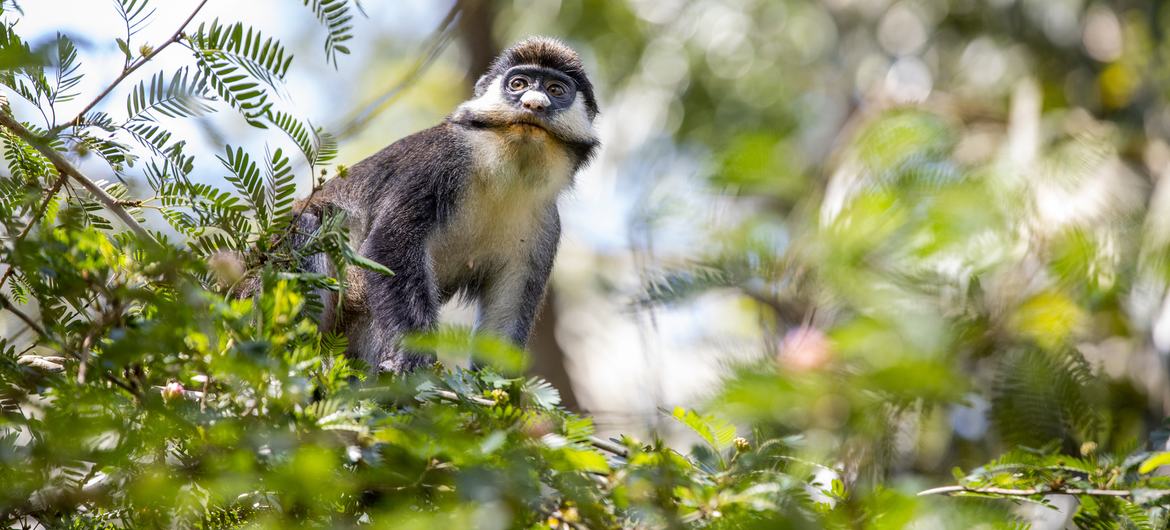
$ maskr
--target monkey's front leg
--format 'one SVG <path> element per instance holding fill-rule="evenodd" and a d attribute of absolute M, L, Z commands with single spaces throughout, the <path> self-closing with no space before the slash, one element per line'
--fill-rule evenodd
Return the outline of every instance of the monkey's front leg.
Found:
<path fill-rule="evenodd" d="M 479 311 L 476 328 L 490 331 L 508 339 L 522 348 L 526 345 L 544 294 L 555 256 L 560 234 L 559 218 L 554 210 L 549 213 L 543 229 L 529 247 L 527 256 L 519 257 L 511 262 L 500 272 L 490 278 L 481 295 Z"/>
<path fill-rule="evenodd" d="M 362 344 L 351 344 L 351 349 L 367 362 L 376 372 L 404 373 L 431 362 L 427 356 L 407 351 L 402 347 L 401 340 L 404 334 L 432 329 L 436 325 L 439 308 L 439 295 L 424 241 L 425 237 L 417 233 L 395 233 L 388 229 L 383 232 L 383 237 L 368 239 L 361 250 L 363 255 L 391 269 L 393 277 L 364 269 L 367 288 L 364 297 L 369 312 L 364 332 L 360 334 L 359 340 Z"/>

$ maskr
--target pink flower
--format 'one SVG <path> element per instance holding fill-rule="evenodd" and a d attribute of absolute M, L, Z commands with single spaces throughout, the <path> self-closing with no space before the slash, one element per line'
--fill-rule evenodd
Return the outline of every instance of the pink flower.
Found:
<path fill-rule="evenodd" d="M 163 388 L 160 391 L 165 402 L 183 396 L 185 392 L 185 389 L 182 384 L 176 381 L 171 381 Z"/>
<path fill-rule="evenodd" d="M 823 367 L 832 359 L 832 346 L 827 336 L 820 329 L 804 326 L 800 326 L 789 331 L 784 337 L 779 347 L 778 362 L 783 368 L 798 372 L 805 372 L 819 369 Z"/>

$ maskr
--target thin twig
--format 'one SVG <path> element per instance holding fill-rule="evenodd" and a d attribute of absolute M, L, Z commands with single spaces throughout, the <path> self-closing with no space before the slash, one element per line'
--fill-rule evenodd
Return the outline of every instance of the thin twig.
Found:
<path fill-rule="evenodd" d="M 628 449 L 614 442 L 595 436 L 590 436 L 590 443 L 595 447 L 602 450 L 624 458 L 628 457 Z"/>
<path fill-rule="evenodd" d="M 186 28 L 209 0 L 202 0 L 178 28 L 175 33 L 150 53 L 131 64 L 107 87 L 72 119 L 68 124 L 80 124 L 86 114 L 91 110 L 115 89 L 118 85 L 139 68 L 151 60 L 169 46 L 179 41 L 183 36 Z"/>
<path fill-rule="evenodd" d="M 50 188 L 41 204 L 29 222 L 16 237 L 13 241 L 14 246 L 21 241 L 30 233 L 33 227 L 37 224 L 47 211 L 49 205 L 53 198 L 63 185 L 69 176 L 62 172 Z M 15 271 L 15 267 L 10 264 L 8 268 L 0 278 L 0 287 L 2 287 Z"/>
<path fill-rule="evenodd" d="M 1132 496 L 1132 491 L 1126 490 L 1068 488 L 1044 490 L 1035 488 L 1031 489 L 1015 489 L 994 487 L 974 488 L 958 485 L 933 488 L 923 491 L 916 495 L 923 496 L 940 494 L 967 493 L 992 494 L 1014 496 L 1048 495 L 1052 494 L 1127 497 Z"/>
<path fill-rule="evenodd" d="M 475 396 L 461 396 L 455 392 L 444 390 L 435 390 L 434 393 L 443 399 L 453 402 L 469 401 L 476 404 L 486 406 L 495 406 L 497 403 L 493 400 L 482 398 Z"/>
<path fill-rule="evenodd" d="M 141 401 L 142 397 L 139 391 L 134 387 L 129 384 L 122 381 L 108 372 L 103 372 L 103 378 L 121 388 L 130 394 L 137 400 Z"/>
<path fill-rule="evenodd" d="M 90 354 L 90 347 L 92 339 L 92 335 L 87 333 L 82 342 L 77 374 L 77 384 L 85 384 L 88 370 L 88 365 Z"/>
<path fill-rule="evenodd" d="M 0 308 L 7 310 L 15 315 L 27 325 L 31 329 L 43 338 L 48 339 L 49 337 L 46 331 L 42 328 L 31 318 L 16 307 L 2 294 L 0 294 Z"/>
<path fill-rule="evenodd" d="M 62 174 L 66 174 L 89 192 L 108 210 L 115 215 L 141 238 L 145 241 L 155 241 L 153 237 L 122 207 L 118 205 L 117 200 L 106 192 L 92 180 L 85 176 L 77 169 L 59 152 L 45 144 L 42 139 L 27 129 L 9 113 L 0 111 L 0 125 L 10 130 L 23 140 L 28 143 L 52 162 Z"/>

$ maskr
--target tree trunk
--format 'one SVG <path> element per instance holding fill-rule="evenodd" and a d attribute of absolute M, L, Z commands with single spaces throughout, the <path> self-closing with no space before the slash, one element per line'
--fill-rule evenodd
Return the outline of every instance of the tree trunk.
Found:
<path fill-rule="evenodd" d="M 558 319 L 555 300 L 555 289 L 549 284 L 546 296 L 529 340 L 529 349 L 533 355 L 532 373 L 549 381 L 560 391 L 563 406 L 571 410 L 579 410 L 579 405 L 573 390 L 571 378 L 565 367 L 565 353 L 554 335 Z"/>

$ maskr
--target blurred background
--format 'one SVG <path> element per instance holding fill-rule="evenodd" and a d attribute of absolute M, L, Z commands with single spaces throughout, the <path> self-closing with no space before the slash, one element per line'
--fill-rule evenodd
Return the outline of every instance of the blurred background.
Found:
<path fill-rule="evenodd" d="M 803 432 L 810 445 L 847 446 L 849 432 L 865 432 L 864 398 L 841 385 L 866 384 L 912 396 L 889 444 L 895 466 L 944 471 L 948 462 L 978 462 L 1002 442 L 1023 443 L 1081 429 L 1077 409 L 1042 418 L 1028 412 L 1069 403 L 1058 388 L 1028 393 L 1054 380 L 1056 357 L 1026 353 L 1077 350 L 1087 371 L 1105 376 L 1090 396 L 1105 418 L 1069 443 L 1100 442 L 1155 430 L 1170 402 L 1166 355 L 1170 350 L 1167 283 L 1170 278 L 1170 188 L 1163 183 L 1170 161 L 1167 66 L 1170 11 L 1160 1 L 1016 0 L 364 0 L 348 55 L 330 66 L 320 48 L 323 30 L 288 0 L 211 1 L 199 19 L 247 20 L 296 52 L 282 104 L 341 137 L 339 163 L 350 165 L 397 139 L 438 122 L 468 95 L 473 82 L 500 48 L 533 33 L 561 37 L 581 53 L 598 90 L 602 151 L 561 202 L 565 233 L 545 306 L 531 342 L 538 371 L 560 387 L 569 405 L 594 416 L 602 433 L 668 431 L 674 423 L 661 409 L 714 403 L 737 419 L 770 421 L 781 432 Z M 76 39 L 90 71 L 79 91 L 89 94 L 110 82 L 98 72 L 119 72 L 123 58 L 113 41 L 126 32 L 110 4 L 89 0 L 22 1 L 21 33 L 35 44 L 62 32 Z M 251 129 L 236 114 L 222 111 L 185 126 L 201 180 L 220 184 L 223 171 L 213 157 L 225 142 L 280 146 L 284 138 Z M 163 2 L 139 42 L 160 42 L 189 13 L 194 1 Z M 748 372 L 775 365 L 785 376 L 754 388 Z M 852 367 L 846 377 L 817 378 L 817 371 L 840 362 Z M 154 69 L 182 63 L 187 49 L 172 47 Z M 469 322 L 468 310 L 451 307 L 447 320 Z M 995 410 L 1013 410 L 1012 419 L 997 423 Z M 717 383 L 732 376 L 742 385 L 724 389 Z M 312 180 L 302 167 L 301 183 L 306 194 Z M 116 107 L 125 94 L 113 94 L 104 104 Z"/>

